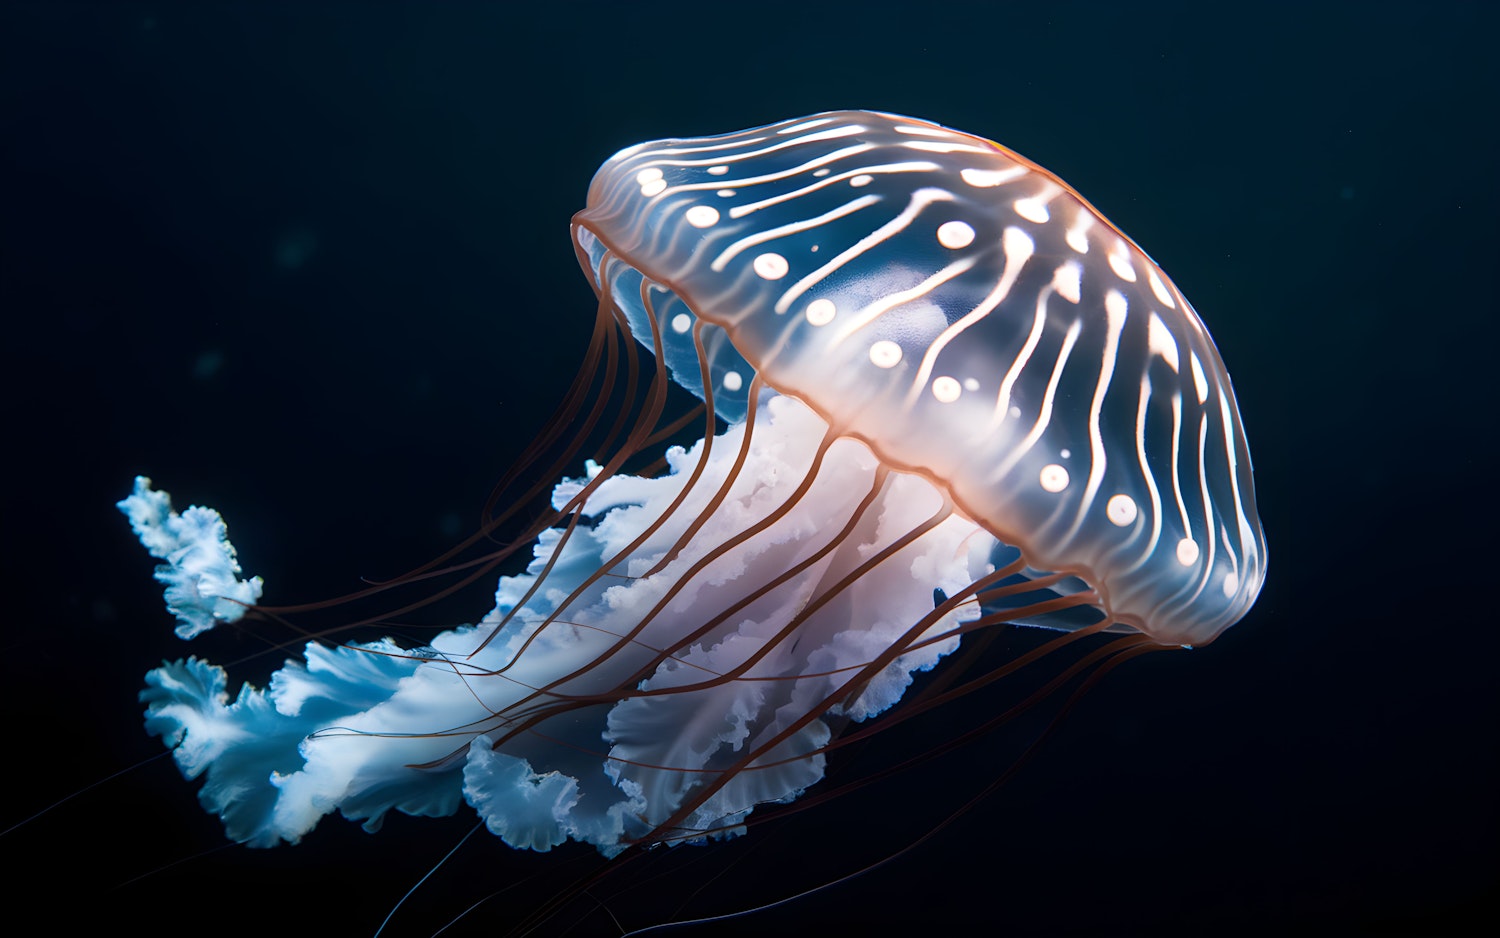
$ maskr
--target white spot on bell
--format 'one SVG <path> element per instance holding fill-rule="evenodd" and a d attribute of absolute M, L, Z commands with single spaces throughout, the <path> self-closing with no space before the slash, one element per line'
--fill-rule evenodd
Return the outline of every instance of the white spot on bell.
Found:
<path fill-rule="evenodd" d="M 779 280 L 789 272 L 789 265 L 785 258 L 779 254 L 767 252 L 758 256 L 753 260 L 753 268 L 756 274 L 765 280 Z"/>
<path fill-rule="evenodd" d="M 1233 598 L 1238 589 L 1238 575 L 1231 571 L 1224 578 L 1222 585 L 1222 589 L 1223 593 L 1226 598 Z"/>
<path fill-rule="evenodd" d="M 704 228 L 709 227 L 716 223 L 720 217 L 719 212 L 710 206 L 704 205 L 696 205 L 687 210 L 685 217 L 689 224 L 696 228 Z"/>
<path fill-rule="evenodd" d="M 944 138 L 953 137 L 952 133 L 942 128 L 926 127 L 910 125 L 898 125 L 893 128 L 899 133 L 929 137 Z"/>
<path fill-rule="evenodd" d="M 1118 249 L 1110 254 L 1108 258 L 1109 265 L 1118 277 L 1128 282 L 1134 282 L 1138 278 L 1121 241 Z"/>
<path fill-rule="evenodd" d="M 861 174 L 853 177 L 849 180 L 849 184 L 853 187 L 862 187 L 867 185 L 873 181 L 873 177 L 867 174 Z"/>
<path fill-rule="evenodd" d="M 650 167 L 639 171 L 636 175 L 636 181 L 643 186 L 654 181 L 659 180 L 663 178 L 663 172 L 660 168 Z"/>
<path fill-rule="evenodd" d="M 1013 265 L 1017 271 L 1028 261 L 1035 251 L 1035 243 L 1031 236 L 1020 228 L 1013 226 L 1007 226 L 1002 234 L 1002 248 L 1006 256 L 1007 269 Z"/>
<path fill-rule="evenodd" d="M 743 386 L 743 378 L 738 372 L 732 371 L 727 371 L 722 380 L 722 385 L 727 391 L 736 392 L 740 390 Z"/>
<path fill-rule="evenodd" d="M 973 392 L 980 390 L 981 384 L 976 378 L 972 377 L 964 378 L 963 386 L 966 391 Z"/>
<path fill-rule="evenodd" d="M 1154 268 L 1147 267 L 1148 281 L 1153 292 L 1157 299 L 1170 309 L 1175 309 L 1175 304 L 1162 280 Z"/>
<path fill-rule="evenodd" d="M 692 324 L 692 319 L 687 313 L 679 313 L 672 318 L 671 323 L 671 327 L 673 331 L 680 334 L 688 332 L 691 328 Z"/>
<path fill-rule="evenodd" d="M 1208 386 L 1206 376 L 1199 359 L 1195 352 L 1190 352 L 1190 361 L 1193 378 L 1198 401 L 1201 404 L 1205 402 L 1208 394 Z"/>
<path fill-rule="evenodd" d="M 1154 311 L 1150 316 L 1148 328 L 1148 348 L 1152 353 L 1160 355 L 1175 372 L 1179 370 L 1179 351 L 1175 339 L 1165 324 Z"/>
<path fill-rule="evenodd" d="M 960 171 L 960 175 L 964 182 L 975 188 L 988 188 L 998 186 L 1025 175 L 1027 171 L 1022 167 L 1017 166 L 1004 170 L 990 170 L 974 168 L 967 168 Z"/>
<path fill-rule="evenodd" d="M 881 368 L 891 368 L 900 362 L 903 354 L 901 347 L 895 342 L 888 340 L 881 340 L 876 342 L 870 347 L 869 356 L 872 363 Z"/>
<path fill-rule="evenodd" d="M 943 223 L 937 230 L 937 237 L 940 244 L 948 249 L 957 249 L 965 247 L 972 243 L 975 237 L 975 231 L 970 225 L 962 221 L 955 220 Z"/>
<path fill-rule="evenodd" d="M 1182 538 L 1176 546 L 1176 557 L 1179 563 L 1184 566 L 1192 566 L 1198 559 L 1200 551 L 1196 542 L 1191 538 Z"/>
<path fill-rule="evenodd" d="M 837 312 L 835 304 L 831 301 L 825 298 L 815 300 L 809 303 L 805 311 L 805 316 L 808 322 L 815 326 L 823 326 L 832 321 Z"/>
<path fill-rule="evenodd" d="M 1047 492 L 1056 493 L 1063 491 L 1069 484 L 1069 474 L 1063 466 L 1056 464 L 1050 464 L 1043 467 L 1039 475 L 1039 481 L 1042 488 Z"/>
<path fill-rule="evenodd" d="M 830 168 L 824 167 L 815 171 L 812 175 L 815 177 L 820 177 L 827 176 L 830 172 Z"/>
<path fill-rule="evenodd" d="M 666 189 L 666 183 L 664 179 L 658 178 L 647 182 L 641 186 L 641 192 L 643 196 L 651 197 L 657 195 Z"/>
<path fill-rule="evenodd" d="M 1029 197 L 1017 200 L 1012 204 L 1016 213 L 1026 220 L 1039 224 L 1047 222 L 1050 218 L 1050 214 L 1044 201 Z"/>
<path fill-rule="evenodd" d="M 1127 307 L 1127 300 L 1118 290 L 1110 289 L 1105 296 L 1105 307 L 1107 315 L 1113 320 L 1122 318 L 1126 315 Z"/>
<path fill-rule="evenodd" d="M 1077 304 L 1081 299 L 1081 280 L 1082 268 L 1080 263 L 1075 260 L 1069 260 L 1058 267 L 1054 272 L 1052 284 L 1054 290 L 1065 299 L 1072 303 Z"/>
<path fill-rule="evenodd" d="M 950 376 L 940 376 L 933 380 L 931 387 L 934 398 L 943 403 L 950 403 L 957 400 L 961 396 L 962 388 L 958 381 Z"/>
<path fill-rule="evenodd" d="M 715 165 L 707 169 L 707 173 L 711 175 L 725 175 L 728 171 L 728 165 Z"/>
<path fill-rule="evenodd" d="M 1080 212 L 1077 217 L 1075 224 L 1068 229 L 1065 235 L 1065 241 L 1074 251 L 1080 254 L 1087 254 L 1089 250 L 1089 244 L 1086 231 L 1092 224 L 1092 220 L 1088 214 Z"/>
<path fill-rule="evenodd" d="M 1137 505 L 1130 496 L 1123 494 L 1116 494 L 1108 500 L 1106 507 L 1106 515 L 1113 524 L 1123 527 L 1132 523 L 1136 520 L 1138 513 Z"/>

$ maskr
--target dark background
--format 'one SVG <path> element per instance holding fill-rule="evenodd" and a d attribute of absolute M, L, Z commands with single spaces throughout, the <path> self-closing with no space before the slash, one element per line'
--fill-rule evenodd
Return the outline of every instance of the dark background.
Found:
<path fill-rule="evenodd" d="M 195 650 L 173 638 L 147 559 L 112 506 L 144 472 L 177 498 L 220 508 L 249 571 L 265 576 L 270 602 L 327 597 L 429 558 L 472 526 L 486 493 L 568 386 L 595 308 L 566 234 L 595 167 L 620 147 L 646 139 L 725 132 L 829 108 L 866 107 L 912 114 L 997 139 L 1062 175 L 1154 255 L 1203 314 L 1234 377 L 1255 459 L 1271 564 L 1259 605 L 1219 642 L 1191 654 L 1153 655 L 1110 674 L 1016 777 L 934 839 L 879 870 L 776 911 L 679 934 L 796 933 L 838 923 L 874 935 L 903 926 L 1000 934 L 1265 932 L 1303 925 L 1327 933 L 1491 933 L 1500 849 L 1493 495 L 1497 15 L 1488 4 L 1210 5 L 1045 3 L 594 4 L 49 4 L 0 6 L 0 306 L 3 348 L 4 816 L 15 820 L 161 749 L 142 732 L 135 694 L 148 667 Z M 473 822 L 394 818 L 374 837 L 331 817 L 297 848 L 216 850 L 223 837 L 166 758 L 58 806 L 3 839 L 5 919 L 37 911 L 57 924 L 158 922 L 176 933 L 365 935 Z M 682 914 L 734 911 L 838 877 L 897 849 L 977 793 L 1015 757 L 1016 743 L 1001 739 L 709 850 L 680 848 L 596 891 L 630 928 Z M 498 934 L 596 863 L 590 849 L 518 854 L 481 833 L 415 895 L 386 934 L 428 935 L 489 892 L 519 882 L 444 934 Z M 230 635 L 205 649 L 222 661 L 259 647 Z M 276 660 L 236 667 L 236 677 L 262 681 Z M 619 933 L 597 913 L 570 934 Z M 487 610 L 486 588 L 457 617 Z"/>

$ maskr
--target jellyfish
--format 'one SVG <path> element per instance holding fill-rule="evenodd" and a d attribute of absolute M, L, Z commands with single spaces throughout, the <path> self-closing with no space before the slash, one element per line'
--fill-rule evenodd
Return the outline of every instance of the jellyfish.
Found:
<path fill-rule="evenodd" d="M 573 249 L 600 302 L 585 366 L 539 444 L 559 447 L 547 509 L 525 534 L 463 575 L 529 548 L 525 569 L 500 577 L 487 615 L 423 641 L 310 642 L 261 688 L 243 684 L 232 696 L 226 670 L 196 657 L 166 663 L 146 675 L 146 719 L 233 840 L 258 847 L 297 841 L 332 812 L 376 830 L 389 811 L 440 817 L 469 806 L 505 844 L 539 852 L 576 840 L 612 857 L 632 847 L 694 843 L 742 834 L 755 810 L 796 800 L 823 779 L 829 756 L 847 739 L 1030 667 L 1051 647 L 1100 635 L 1108 656 L 1209 643 L 1248 612 L 1265 579 L 1265 540 L 1256 514 L 1250 455 L 1229 375 L 1195 309 L 1150 257 L 1060 178 L 997 143 L 915 118 L 839 110 L 719 136 L 661 140 L 625 148 L 602 165 L 572 226 Z M 183 638 L 258 613 L 263 583 L 243 575 L 222 518 L 206 507 L 178 512 L 144 477 L 120 506 L 153 555 Z M 903 704 L 918 677 L 995 630 L 1021 626 L 1055 638 L 1004 666 L 931 684 Z M 672 428 L 662 413 L 669 379 L 702 400 L 703 439 L 670 449 L 650 472 L 622 469 Z M 573 464 L 585 436 L 567 430 L 609 424 L 593 390 L 646 385 L 642 406 L 619 414 L 596 458 Z M 652 375 L 637 371 L 635 345 L 651 353 Z"/>

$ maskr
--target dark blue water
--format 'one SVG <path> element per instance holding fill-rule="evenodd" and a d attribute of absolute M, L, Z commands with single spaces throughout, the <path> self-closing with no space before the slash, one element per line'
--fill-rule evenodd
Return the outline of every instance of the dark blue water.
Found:
<path fill-rule="evenodd" d="M 518 12 L 489 6 L 85 4 L 8 4 L 0 15 L 0 308 L 4 313 L 6 675 L 7 819 L 160 751 L 142 732 L 134 696 L 148 667 L 193 650 L 174 639 L 149 567 L 112 505 L 143 472 L 179 499 L 220 508 L 245 561 L 277 603 L 326 597 L 429 558 L 471 527 L 488 492 L 572 380 L 595 310 L 566 229 L 596 166 L 620 147 L 651 138 L 724 132 L 827 108 L 866 107 L 913 114 L 997 139 L 1062 175 L 1148 250 L 1199 308 L 1233 374 L 1253 452 L 1271 559 L 1267 588 L 1250 616 L 1209 649 L 1146 659 L 1111 674 L 1013 781 L 903 860 L 816 898 L 704 934 L 814 933 L 814 926 L 1015 934 L 1260 932 L 1297 924 L 1337 933 L 1463 932 L 1500 869 L 1491 518 L 1496 230 L 1494 12 L 1480 4 L 1207 10 L 1078 4 L 548 5 Z M 220 851 L 117 885 L 223 843 L 174 767 L 161 759 L 4 839 L 9 903 L 45 896 L 60 921 L 160 922 L 175 932 L 286 933 L 369 934 L 399 897 L 470 825 L 395 818 L 375 837 L 332 817 L 298 848 Z M 706 882 L 690 912 L 728 911 L 840 876 L 905 844 L 987 785 L 1020 748 L 1004 738 L 713 851 L 654 864 L 599 891 L 631 927 L 667 918 Z M 541 870 L 544 876 L 465 918 L 466 933 L 498 934 L 593 861 L 583 849 L 548 858 L 514 852 L 477 837 L 399 915 L 395 933 L 427 935 L 483 895 Z M 256 638 L 227 636 L 212 651 L 221 660 L 259 651 Z M 263 680 L 275 657 L 247 661 L 235 674 Z M 573 935 L 611 934 L 608 918 L 594 914 Z M 482 589 L 459 619 L 488 609 Z"/>

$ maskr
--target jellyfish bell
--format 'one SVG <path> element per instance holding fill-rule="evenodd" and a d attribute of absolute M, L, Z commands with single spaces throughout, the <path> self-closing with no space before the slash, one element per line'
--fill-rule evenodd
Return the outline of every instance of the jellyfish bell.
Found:
<path fill-rule="evenodd" d="M 257 847 L 296 841 L 334 810 L 375 830 L 389 811 L 444 816 L 467 804 L 509 845 L 543 852 L 572 839 L 614 856 L 632 847 L 734 837 L 761 806 L 794 801 L 823 778 L 828 754 L 848 741 L 1032 664 L 1035 653 L 961 682 L 935 683 L 898 708 L 912 682 L 974 636 L 1011 622 L 1054 628 L 1061 639 L 1119 631 L 1123 649 L 1205 644 L 1242 616 L 1260 589 L 1265 562 L 1245 439 L 1227 372 L 1193 308 L 1152 260 L 1057 177 L 994 143 L 912 118 L 847 110 L 736 133 L 638 144 L 604 163 L 572 228 L 575 251 L 600 301 L 585 367 L 538 444 L 543 475 L 553 480 L 597 429 L 613 424 L 585 474 L 554 484 L 544 517 L 482 563 L 421 567 L 405 585 L 457 570 L 469 582 L 527 544 L 530 565 L 500 579 L 491 613 L 422 642 L 311 642 L 261 689 L 243 686 L 232 699 L 225 670 L 193 657 L 147 675 L 147 729 L 163 737 L 231 838 Z M 249 614 L 287 614 L 259 605 L 260 581 L 244 579 L 219 516 L 199 507 L 178 515 L 144 478 L 121 506 L 153 555 L 184 638 Z M 661 474 L 631 474 L 623 468 L 661 437 L 667 375 L 706 403 L 704 438 L 666 452 Z M 608 391 L 637 387 L 634 342 L 655 356 L 643 404 L 605 420 Z"/>
<path fill-rule="evenodd" d="M 960 513 L 1018 552 L 1032 569 L 1072 573 L 1098 596 L 1097 608 L 1118 627 L 1135 629 L 1164 644 L 1206 644 L 1249 610 L 1263 581 L 1265 547 L 1255 508 L 1250 457 L 1228 373 L 1199 317 L 1170 279 L 1139 247 L 1058 177 L 995 143 L 920 120 L 869 111 L 831 112 L 718 137 L 648 142 L 618 153 L 595 175 L 587 208 L 574 219 L 575 242 L 595 289 L 620 307 L 643 342 L 661 335 L 662 356 L 678 381 L 702 394 L 692 330 L 704 322 L 713 405 L 729 421 L 743 417 L 753 375 L 763 386 L 804 402 L 839 436 L 860 439 L 891 469 L 921 476 L 941 489 Z"/>

